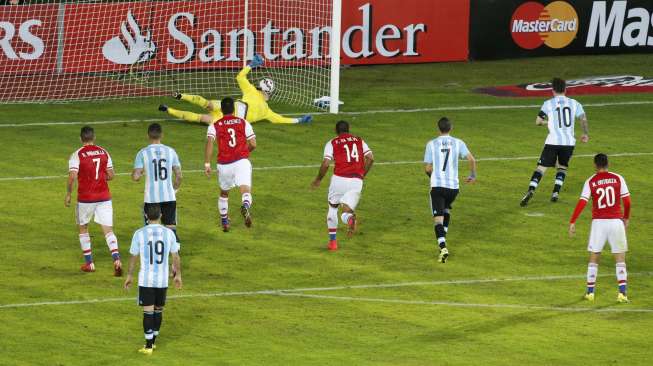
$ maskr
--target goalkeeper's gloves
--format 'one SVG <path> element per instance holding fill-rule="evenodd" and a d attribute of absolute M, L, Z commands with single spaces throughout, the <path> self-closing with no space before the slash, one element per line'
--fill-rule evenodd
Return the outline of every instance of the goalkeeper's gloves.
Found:
<path fill-rule="evenodd" d="M 168 106 L 164 104 L 160 104 L 162 105 L 159 105 L 158 110 L 162 112 L 167 112 L 168 110 Z"/>
<path fill-rule="evenodd" d="M 181 100 L 182 96 L 182 93 L 178 92 L 175 92 L 174 95 L 173 95 L 175 99 L 180 100 Z"/>
<path fill-rule="evenodd" d="M 298 123 L 300 124 L 304 124 L 311 123 L 313 118 L 312 117 L 311 115 L 304 115 L 298 119 Z"/>
<path fill-rule="evenodd" d="M 259 54 L 255 54 L 252 60 L 250 61 L 249 66 L 249 67 L 253 69 L 263 65 L 264 64 L 264 60 Z"/>

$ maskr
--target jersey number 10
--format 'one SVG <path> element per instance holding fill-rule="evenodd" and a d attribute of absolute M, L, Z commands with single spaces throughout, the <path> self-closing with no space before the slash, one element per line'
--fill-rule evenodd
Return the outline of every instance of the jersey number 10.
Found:
<path fill-rule="evenodd" d="M 557 106 L 556 111 L 558 115 L 559 128 L 563 128 L 563 123 L 565 127 L 571 127 L 572 123 L 571 108 L 569 107 L 565 107 L 561 109 L 562 108 L 558 107 Z"/>

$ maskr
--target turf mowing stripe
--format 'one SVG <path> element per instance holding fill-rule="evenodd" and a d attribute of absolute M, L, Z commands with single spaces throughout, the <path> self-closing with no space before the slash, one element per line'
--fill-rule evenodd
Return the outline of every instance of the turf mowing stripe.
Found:
<path fill-rule="evenodd" d="M 309 164 L 307 165 L 294 165 L 280 166 L 254 167 L 253 170 L 259 170 L 263 171 L 272 170 L 300 169 L 313 168 L 318 168 L 321 166 L 317 164 Z M 60 175 L 56 176 L 39 176 L 17 177 L 0 177 L 0 182 L 5 181 L 36 180 L 59 179 L 69 177 L 66 175 Z M 538 159 L 540 156 L 526 156 L 522 157 L 499 157 L 477 158 L 476 161 L 508 161 L 531 160 Z M 424 161 L 393 161 L 389 162 L 384 162 L 374 163 L 375 166 L 420 164 Z M 620 153 L 610 154 L 611 157 L 624 157 L 649 156 L 653 155 L 653 152 L 643 152 L 639 153 Z M 576 158 L 594 157 L 594 154 L 581 154 L 573 156 Z M 184 170 L 185 173 L 203 173 L 205 170 Z M 123 173 L 116 173 L 115 176 L 126 176 L 132 174 L 124 171 Z"/>
<path fill-rule="evenodd" d="M 653 309 L 649 308 L 639 308 L 617 307 L 606 308 L 578 307 L 545 306 L 537 305 L 505 304 L 469 303 L 438 301 L 407 300 L 397 299 L 373 298 L 323 295 L 319 295 L 299 293 L 285 293 L 281 292 L 272 294 L 278 296 L 333 300 L 355 302 L 371 302 L 393 304 L 420 305 L 429 305 L 453 307 L 468 308 L 484 308 L 503 309 L 526 310 L 554 311 L 559 312 L 584 312 L 607 313 L 653 313 Z"/>
<path fill-rule="evenodd" d="M 426 112 L 449 111 L 484 110 L 521 109 L 532 108 L 540 108 L 541 104 L 535 105 L 492 105 L 470 106 L 452 106 L 403 109 L 392 109 L 359 111 L 348 111 L 340 112 L 341 115 L 360 115 L 390 113 L 415 113 Z M 75 121 L 53 122 L 20 123 L 4 124 L 0 124 L 0 128 L 18 127 L 39 126 L 74 125 L 83 125 L 106 124 L 156 122 L 168 121 L 173 119 L 163 118 L 157 118 L 153 119 L 145 119 L 94 121 Z M 582 105 L 585 107 L 601 107 L 622 106 L 649 105 L 653 104 L 653 101 L 627 101 L 623 102 L 589 103 Z M 289 113 L 288 116 L 300 116 L 307 113 Z M 316 112 L 310 114 L 317 115 L 328 115 L 328 112 Z"/>
<path fill-rule="evenodd" d="M 424 281 L 397 283 L 381 284 L 346 285 L 340 286 L 286 289 L 230 292 L 221 292 L 189 294 L 171 295 L 166 298 L 171 299 L 200 298 L 215 297 L 225 297 L 248 296 L 262 295 L 301 294 L 305 292 L 319 292 L 343 290 L 358 289 L 396 288 L 407 287 L 454 285 L 496 283 L 526 281 L 547 281 L 576 280 L 585 279 L 586 275 L 552 275 L 548 276 L 532 276 L 500 278 L 450 280 L 432 281 Z M 20 308 L 44 306 L 89 304 L 115 302 L 134 301 L 136 296 L 126 297 L 95 299 L 56 301 L 49 301 L 29 303 L 0 304 L 0 309 Z M 641 272 L 637 273 L 631 273 L 628 275 L 637 277 L 642 276 L 648 277 L 653 276 L 653 272 Z M 608 274 L 601 274 L 597 277 L 611 277 L 614 275 Z"/>

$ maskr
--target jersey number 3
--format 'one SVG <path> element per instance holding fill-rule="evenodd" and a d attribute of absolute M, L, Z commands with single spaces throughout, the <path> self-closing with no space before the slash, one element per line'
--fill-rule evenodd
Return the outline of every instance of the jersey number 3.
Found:
<path fill-rule="evenodd" d="M 228 145 L 233 148 L 236 147 L 237 143 L 236 138 L 236 131 L 232 128 L 230 128 L 226 130 L 228 132 L 230 136 L 230 141 L 229 139 Z"/>

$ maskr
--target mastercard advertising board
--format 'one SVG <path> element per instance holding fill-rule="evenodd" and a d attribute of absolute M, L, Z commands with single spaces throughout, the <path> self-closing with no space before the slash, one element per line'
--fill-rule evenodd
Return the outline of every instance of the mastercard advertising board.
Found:
<path fill-rule="evenodd" d="M 561 0 L 551 1 L 543 0 L 535 1 L 513 0 L 472 0 L 471 6 L 470 35 L 470 58 L 475 59 L 497 59 L 501 58 L 560 55 L 653 52 L 653 0 L 629 0 L 607 1 L 600 0 L 568 1 Z"/>

